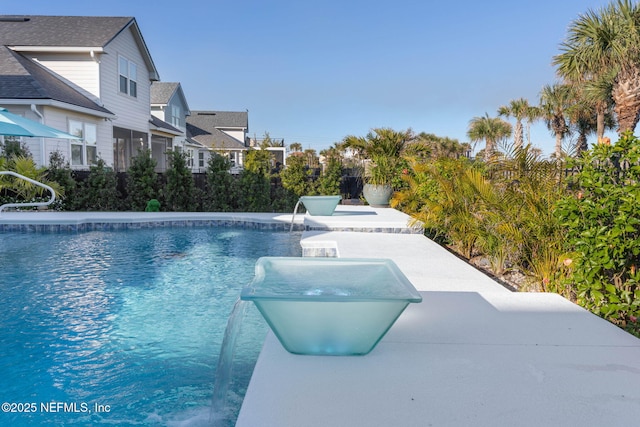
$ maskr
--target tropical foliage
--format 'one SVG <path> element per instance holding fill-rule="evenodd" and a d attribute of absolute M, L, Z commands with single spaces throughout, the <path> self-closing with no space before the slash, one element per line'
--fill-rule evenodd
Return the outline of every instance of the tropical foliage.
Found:
<path fill-rule="evenodd" d="M 57 183 L 48 179 L 46 168 L 38 168 L 31 157 L 20 156 L 13 154 L 9 159 L 3 158 L 0 162 L 0 170 L 5 170 L 12 171 L 23 176 L 50 186 L 59 198 L 64 196 L 64 189 Z M 39 202 L 49 199 L 49 192 L 43 188 L 23 179 L 8 175 L 0 175 L 0 190 L 8 190 L 12 196 L 11 200 L 6 202 Z"/>
<path fill-rule="evenodd" d="M 508 138 L 512 133 L 512 128 L 509 123 L 499 118 L 491 118 L 486 112 L 484 116 L 478 117 L 474 117 L 469 123 L 467 135 L 472 142 L 485 141 L 484 158 L 486 161 L 490 160 L 494 153 L 498 144 Z"/>
<path fill-rule="evenodd" d="M 405 167 L 404 158 L 410 155 L 425 151 L 426 147 L 417 140 L 415 135 L 411 129 L 404 131 L 396 131 L 390 128 L 375 128 L 364 137 L 349 135 L 343 139 L 344 147 L 353 150 L 357 157 L 365 161 L 365 182 L 376 185 L 391 185 L 395 188 L 401 184 L 400 176 L 401 170 Z"/>
<path fill-rule="evenodd" d="M 572 192 L 559 202 L 556 211 L 566 234 L 564 249 L 570 253 L 566 263 L 572 270 L 565 284 L 574 290 L 577 302 L 597 314 L 624 327 L 635 322 L 640 313 L 640 202 L 640 140 L 627 133 L 614 145 L 599 144 L 574 163 L 580 172 L 571 178 Z"/>
<path fill-rule="evenodd" d="M 640 4 L 629 0 L 618 0 L 599 10 L 589 10 L 580 16 L 570 25 L 568 38 L 562 45 L 562 52 L 553 58 L 558 70 L 558 74 L 569 81 L 576 83 L 585 83 L 593 87 L 610 87 L 610 92 L 597 97 L 598 134 L 601 138 L 604 125 L 604 115 L 609 97 L 613 102 L 618 122 L 618 130 L 619 134 L 634 130 L 640 116 L 640 45 Z"/>

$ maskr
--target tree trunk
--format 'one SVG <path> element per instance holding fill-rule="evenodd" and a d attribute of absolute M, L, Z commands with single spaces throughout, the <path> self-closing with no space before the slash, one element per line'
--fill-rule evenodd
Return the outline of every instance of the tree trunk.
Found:
<path fill-rule="evenodd" d="M 596 106 L 596 121 L 597 127 L 596 131 L 597 137 L 597 141 L 599 141 L 604 137 L 605 123 L 605 118 L 606 110 L 607 106 L 605 102 L 598 102 Z"/>
<path fill-rule="evenodd" d="M 556 132 L 556 139 L 554 155 L 557 160 L 561 159 L 562 155 L 562 144 L 563 134 L 558 132 Z"/>
<path fill-rule="evenodd" d="M 587 135 L 583 132 L 582 131 L 578 137 L 576 144 L 576 154 L 579 155 L 583 152 L 588 150 L 588 148 Z"/>
<path fill-rule="evenodd" d="M 516 123 L 515 129 L 514 144 L 516 149 L 518 150 L 522 148 L 523 144 L 523 126 L 521 120 L 517 120 Z"/>
<path fill-rule="evenodd" d="M 486 141 L 486 145 L 484 155 L 485 161 L 489 161 L 491 159 L 494 149 L 494 143 L 492 140 L 488 139 Z"/>
<path fill-rule="evenodd" d="M 612 95 L 615 104 L 614 109 L 617 116 L 618 124 L 618 134 L 621 135 L 627 131 L 634 131 L 640 117 L 640 69 L 636 66 L 629 66 L 620 71 L 614 83 Z"/>

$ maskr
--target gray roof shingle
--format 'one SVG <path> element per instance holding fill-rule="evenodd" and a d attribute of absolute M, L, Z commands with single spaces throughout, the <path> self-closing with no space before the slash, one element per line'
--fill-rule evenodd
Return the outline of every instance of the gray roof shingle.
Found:
<path fill-rule="evenodd" d="M 168 131 L 172 133 L 180 134 L 184 133 L 181 130 L 162 120 L 152 115 L 150 119 L 150 123 L 154 126 L 159 129 Z"/>
<path fill-rule="evenodd" d="M 219 129 L 223 129 L 234 128 L 248 128 L 248 112 L 202 111 L 192 111 L 191 115 L 187 117 L 187 136 L 206 146 L 216 149 L 246 149 L 243 141 L 239 141 Z"/>
<path fill-rule="evenodd" d="M 6 47 L 0 45 L 0 99 L 7 99 L 43 100 L 49 99 L 85 108 L 109 115 L 114 115 L 111 111 L 103 107 L 68 85 L 43 67 Z"/>
<path fill-rule="evenodd" d="M 38 46 L 91 47 L 104 47 L 133 21 L 134 17 L 65 16 L 49 16 L 27 15 L 23 16 L 11 15 L 0 15 L 0 44 L 7 46 Z"/>
<path fill-rule="evenodd" d="M 244 128 L 248 129 L 248 112 L 212 111 L 192 111 L 190 116 L 186 121 L 193 124 L 202 124 L 205 126 L 215 128 Z"/>
<path fill-rule="evenodd" d="M 179 85 L 179 83 L 168 82 L 164 82 L 154 81 L 151 86 L 151 104 L 167 104 Z"/>

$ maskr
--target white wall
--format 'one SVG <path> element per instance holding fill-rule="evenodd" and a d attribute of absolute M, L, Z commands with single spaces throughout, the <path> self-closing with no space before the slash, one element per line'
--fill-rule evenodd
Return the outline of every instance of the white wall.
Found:
<path fill-rule="evenodd" d="M 132 34 L 131 30 L 127 29 L 120 34 L 110 43 L 104 49 L 107 54 L 101 56 L 100 71 L 100 95 L 105 107 L 117 115 L 117 118 L 113 120 L 112 125 L 123 128 L 149 133 L 150 103 L 150 87 L 149 72 Z M 119 73 L 118 68 L 119 54 L 137 65 L 137 98 L 119 92 Z"/>
<path fill-rule="evenodd" d="M 61 76 L 70 82 L 91 99 L 96 99 L 100 97 L 99 64 L 91 57 L 89 53 L 81 53 L 67 54 L 33 53 L 31 57 Z"/>
<path fill-rule="evenodd" d="M 245 140 L 245 132 L 241 130 L 239 130 L 219 129 L 228 135 L 236 139 L 242 143 L 244 146 Z"/>
<path fill-rule="evenodd" d="M 112 129 L 110 123 L 101 118 L 85 114 L 70 111 L 58 108 L 46 106 L 36 106 L 37 110 L 43 117 L 42 119 L 30 109 L 29 105 L 12 105 L 10 106 L 5 106 L 10 112 L 20 115 L 26 118 L 46 125 L 65 132 L 69 131 L 69 119 L 79 120 L 83 122 L 96 124 L 98 141 L 97 146 L 98 155 L 108 163 L 112 163 L 113 159 Z M 50 154 L 55 151 L 60 151 L 66 160 L 70 162 L 71 158 L 70 151 L 70 140 L 66 139 L 48 138 L 29 138 L 25 137 L 23 140 L 33 156 L 34 162 L 39 166 L 48 166 Z"/>

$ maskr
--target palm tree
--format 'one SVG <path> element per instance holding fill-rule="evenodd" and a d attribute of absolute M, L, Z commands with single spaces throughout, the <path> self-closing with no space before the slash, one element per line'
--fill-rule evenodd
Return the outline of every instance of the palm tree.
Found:
<path fill-rule="evenodd" d="M 303 153 L 306 157 L 307 164 L 310 168 L 314 168 L 317 167 L 318 163 L 318 159 L 317 157 L 316 150 L 311 148 L 307 148 L 309 149 L 305 149 Z"/>
<path fill-rule="evenodd" d="M 498 142 L 511 136 L 512 132 L 512 128 L 509 123 L 497 117 L 492 119 L 487 112 L 483 117 L 474 117 L 469 123 L 467 135 L 472 142 L 476 142 L 484 140 L 486 143 L 484 155 L 486 161 L 490 159 L 494 152 Z"/>
<path fill-rule="evenodd" d="M 512 116 L 516 119 L 516 123 L 514 135 L 514 145 L 517 150 L 523 146 L 523 129 L 522 120 L 528 117 L 530 106 L 527 100 L 523 98 L 520 98 L 516 100 L 511 100 L 509 105 L 501 106 L 498 110 L 498 115 L 507 118 Z"/>
<path fill-rule="evenodd" d="M 354 150 L 365 158 L 372 159 L 377 157 L 398 158 L 409 148 L 409 143 L 415 140 L 415 136 L 412 130 L 402 131 L 398 131 L 388 128 L 375 128 L 365 136 L 367 137 L 358 137 L 350 135 L 343 139 L 344 146 Z"/>
<path fill-rule="evenodd" d="M 618 134 L 634 130 L 640 117 L 640 4 L 625 0 L 617 0 L 599 11 L 589 10 L 570 25 L 568 38 L 562 45 L 562 53 L 554 57 L 554 63 L 558 68 L 558 74 L 568 80 L 577 83 L 607 81 L 612 84 L 611 93 L 618 122 Z M 606 108 L 606 98 L 602 98 L 597 104 L 598 124 L 598 135 L 600 139 L 604 132 L 604 116 Z"/>
<path fill-rule="evenodd" d="M 591 133 L 597 132 L 597 122 L 594 107 L 585 101 L 579 101 L 567 109 L 567 113 L 569 121 L 573 128 L 578 134 L 578 136 L 575 147 L 575 152 L 577 156 L 582 152 L 588 150 L 587 136 Z"/>
<path fill-rule="evenodd" d="M 447 157 L 452 158 L 459 158 L 467 155 L 470 150 L 470 145 L 467 143 L 461 143 L 456 139 L 445 137 L 440 137 L 434 134 L 422 132 L 416 138 L 421 141 L 425 148 L 425 154 L 434 159 Z"/>
<path fill-rule="evenodd" d="M 530 145 L 531 143 L 531 133 L 530 129 L 532 124 L 541 118 L 542 114 L 540 107 L 536 106 L 529 106 L 526 112 L 525 117 L 527 121 L 527 144 Z"/>
<path fill-rule="evenodd" d="M 298 143 L 299 142 L 294 142 L 289 145 L 290 150 L 294 152 L 298 152 L 302 151 L 302 144 Z"/>
<path fill-rule="evenodd" d="M 599 108 L 603 98 L 596 95 L 598 88 L 591 82 L 582 87 L 576 86 L 572 86 L 572 91 L 575 98 L 572 105 L 567 109 L 567 114 L 571 127 L 578 134 L 575 149 L 577 155 L 588 149 L 587 137 L 591 134 L 598 134 L 599 130 L 614 129 L 614 121 L 611 108 L 605 106 L 604 112 Z M 599 142 L 604 134 L 598 137 Z"/>
<path fill-rule="evenodd" d="M 545 121 L 549 130 L 555 135 L 556 140 L 554 152 L 556 159 L 560 159 L 562 155 L 562 142 L 564 138 L 569 132 L 569 128 L 565 117 L 567 110 L 571 105 L 572 97 L 570 86 L 555 83 L 554 85 L 545 85 L 542 90 L 540 96 L 540 106 L 542 117 Z"/>

